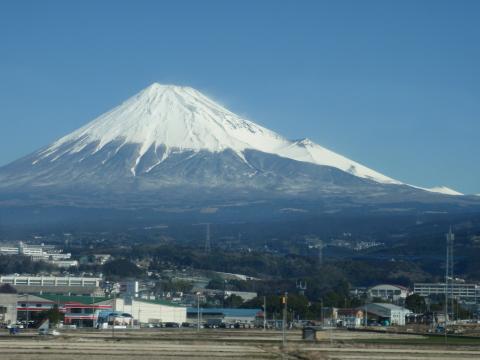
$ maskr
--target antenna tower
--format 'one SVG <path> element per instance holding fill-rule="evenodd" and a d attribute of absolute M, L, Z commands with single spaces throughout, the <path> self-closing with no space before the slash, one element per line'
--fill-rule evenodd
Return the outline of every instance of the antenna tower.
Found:
<path fill-rule="evenodd" d="M 210 223 L 206 223 L 206 232 L 205 245 L 205 249 L 204 249 L 206 253 L 209 253 L 211 250 L 210 230 Z"/>
<path fill-rule="evenodd" d="M 306 281 L 298 280 L 296 283 L 296 287 L 299 291 L 299 294 L 303 296 L 304 295 L 307 288 L 307 283 Z"/>
<path fill-rule="evenodd" d="M 454 285 L 454 260 L 453 253 L 455 236 L 450 226 L 449 232 L 446 235 L 446 264 L 445 287 L 445 321 L 447 321 L 449 312 L 448 306 L 448 300 L 450 300 L 451 304 L 450 303 L 452 316 L 453 319 L 454 305 L 453 287 Z"/>
<path fill-rule="evenodd" d="M 321 267 L 323 264 L 323 249 L 324 245 L 322 240 L 319 240 L 318 243 L 317 248 L 318 246 L 318 262 Z"/>

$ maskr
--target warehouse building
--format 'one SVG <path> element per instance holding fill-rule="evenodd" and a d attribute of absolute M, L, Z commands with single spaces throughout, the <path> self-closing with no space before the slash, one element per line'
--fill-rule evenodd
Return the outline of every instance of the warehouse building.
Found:
<path fill-rule="evenodd" d="M 141 324 L 154 324 L 171 322 L 179 324 L 179 325 L 187 321 L 187 308 L 167 301 L 159 300 L 150 300 L 139 298 L 130 298 L 126 297 L 116 299 L 114 309 L 113 310 L 131 314 L 135 320 Z"/>
<path fill-rule="evenodd" d="M 191 307 L 187 309 L 187 314 L 188 322 L 195 324 L 200 316 L 200 323 L 218 323 L 233 324 L 254 325 L 256 321 L 260 318 L 263 320 L 263 311 L 260 309 L 249 309 L 227 308 L 199 308 Z"/>
<path fill-rule="evenodd" d="M 397 325 L 404 326 L 406 323 L 406 317 L 413 312 L 403 307 L 387 303 L 370 303 L 358 309 L 364 311 L 365 317 L 368 323 L 371 323 L 372 320 L 385 325 Z"/>

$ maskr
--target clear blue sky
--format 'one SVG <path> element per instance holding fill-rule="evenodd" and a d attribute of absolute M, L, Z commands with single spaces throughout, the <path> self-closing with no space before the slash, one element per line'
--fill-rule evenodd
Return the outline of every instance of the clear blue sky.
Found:
<path fill-rule="evenodd" d="M 84 1 L 16 1 L 0 1 L 0 166 L 44 146 L 104 112 L 154 81 L 193 86 L 218 100 L 232 110 L 290 138 L 306 137 L 394 178 L 421 186 L 446 185 L 466 193 L 480 193 L 480 1 L 405 1 L 278 1 Z"/>

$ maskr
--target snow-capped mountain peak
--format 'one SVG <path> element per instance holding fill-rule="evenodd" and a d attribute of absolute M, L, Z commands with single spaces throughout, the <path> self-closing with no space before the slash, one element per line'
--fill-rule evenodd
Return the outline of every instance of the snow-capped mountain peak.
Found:
<path fill-rule="evenodd" d="M 115 139 L 123 139 L 128 143 L 137 143 L 148 147 L 154 143 L 163 144 L 167 146 L 189 149 L 207 149 L 213 151 L 220 151 L 227 147 L 243 148 L 241 138 L 233 138 L 228 131 L 252 131 L 253 124 L 248 124 L 231 112 L 215 103 L 192 88 L 169 85 L 162 85 L 155 83 L 112 110 L 102 115 L 90 123 L 56 142 L 50 150 L 65 142 L 84 137 L 86 141 L 100 141 L 100 147 Z"/>
<path fill-rule="evenodd" d="M 45 161 L 54 162 L 63 156 L 79 153 L 88 150 L 91 154 L 102 153 L 101 150 L 108 146 L 108 156 L 102 160 L 102 164 L 108 163 L 112 158 L 111 153 L 116 154 L 125 146 L 135 146 L 134 160 L 129 158 L 131 173 L 137 176 L 137 167 L 149 152 L 154 153 L 154 159 L 149 158 L 149 165 L 141 170 L 148 173 L 175 153 L 186 151 L 196 153 L 203 151 L 218 153 L 229 150 L 246 162 L 245 151 L 250 149 L 298 161 L 333 167 L 361 178 L 369 179 L 383 184 L 403 184 L 398 181 L 382 174 L 319 145 L 307 138 L 291 141 L 268 129 L 235 114 L 198 91 L 190 87 L 154 83 L 115 108 L 103 114 L 89 123 L 68 135 L 58 140 L 38 154 L 32 161 L 33 165 Z M 446 193 L 445 188 L 428 190 Z M 116 147 L 111 152 L 110 147 Z M 455 192 L 449 189 L 449 193 Z"/>
<path fill-rule="evenodd" d="M 247 148 L 269 151 L 281 145 L 287 141 L 273 132 L 238 116 L 216 103 L 193 88 L 154 83 L 112 110 L 102 115 L 81 128 L 55 142 L 42 153 L 42 157 L 49 157 L 66 144 L 73 143 L 67 153 L 79 152 L 89 144 L 96 143 L 96 151 L 100 150 L 106 145 L 114 141 L 119 141 L 123 144 L 140 144 L 137 162 L 150 148 L 162 145 L 169 149 L 219 152 L 230 149 L 239 154 Z"/>

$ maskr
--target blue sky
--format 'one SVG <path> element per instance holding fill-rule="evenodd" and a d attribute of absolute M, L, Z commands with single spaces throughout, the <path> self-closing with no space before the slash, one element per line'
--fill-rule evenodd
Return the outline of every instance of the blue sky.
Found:
<path fill-rule="evenodd" d="M 104 112 L 154 81 L 192 86 L 211 96 L 232 110 L 290 138 L 308 137 L 329 148 L 399 180 L 422 186 L 446 185 L 466 193 L 480 193 L 480 23 L 480 1 L 388 1 L 208 1 L 0 1 L 0 166 L 44 146 Z"/>

